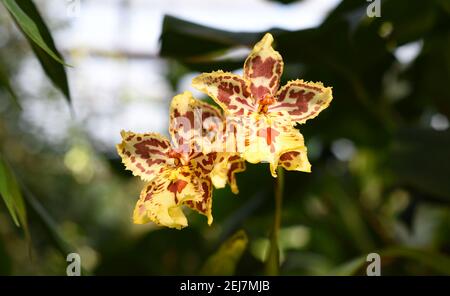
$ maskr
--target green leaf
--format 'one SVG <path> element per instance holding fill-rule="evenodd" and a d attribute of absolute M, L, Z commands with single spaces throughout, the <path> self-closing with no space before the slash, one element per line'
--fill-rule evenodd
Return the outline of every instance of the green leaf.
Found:
<path fill-rule="evenodd" d="M 438 131 L 430 129 L 415 129 L 402 129 L 397 135 L 391 147 L 387 165 L 392 171 L 394 176 L 400 184 L 406 185 L 420 190 L 444 201 L 450 201 L 450 184 L 448 181 L 450 177 L 450 161 L 448 148 L 450 145 L 450 131 Z"/>
<path fill-rule="evenodd" d="M 262 37 L 264 33 L 253 33 L 233 32 L 212 28 L 166 15 L 164 16 L 163 25 L 161 36 L 161 44 L 160 55 L 164 57 L 172 57 L 180 61 L 186 66 L 191 69 L 202 72 L 206 72 L 221 69 L 228 71 L 242 67 L 242 61 L 230 59 L 225 59 L 217 60 L 216 58 L 220 57 L 227 52 L 225 51 L 237 47 L 247 46 L 250 47 Z"/>
<path fill-rule="evenodd" d="M 0 64 L 0 89 L 4 89 L 7 93 L 8 92 L 11 98 L 13 103 L 17 106 L 18 109 L 21 109 L 21 107 L 17 96 L 15 92 L 10 83 L 9 78 L 7 74 L 4 70 L 3 68 L 3 64 Z"/>
<path fill-rule="evenodd" d="M 237 232 L 224 242 L 216 252 L 208 258 L 202 269 L 200 273 L 203 275 L 233 275 L 235 271 L 236 266 L 240 259 L 247 246 L 248 240 L 246 233 L 242 230 Z"/>
<path fill-rule="evenodd" d="M 161 47 L 160 54 L 163 56 L 171 56 L 181 58 L 185 58 L 198 56 L 240 45 L 246 45 L 251 46 L 263 35 L 256 33 L 236 33 L 212 28 L 187 21 L 172 16 L 164 15 L 163 26 L 161 36 Z"/>
<path fill-rule="evenodd" d="M 20 190 L 18 183 L 10 168 L 4 160 L 0 154 L 0 194 L 3 199 L 10 214 L 14 222 L 18 227 L 21 226 L 27 231 L 27 218 L 25 204 L 22 196 Z"/>
<path fill-rule="evenodd" d="M 19 26 L 22 31 L 35 43 L 49 54 L 49 55 L 62 64 L 66 64 L 65 63 L 58 54 L 53 51 L 46 42 L 41 34 L 40 29 L 35 19 L 33 20 L 22 8 L 30 5 L 31 1 L 21 0 L 23 3 L 19 4 L 14 0 L 2 0 L 5 6 L 11 14 Z"/>
<path fill-rule="evenodd" d="M 34 3 L 30 0 L 22 0 L 18 1 L 12 0 L 3 0 L 3 3 L 10 13 L 21 30 L 25 35 L 46 74 L 56 87 L 65 95 L 66 99 L 70 102 L 70 93 L 66 73 L 64 65 L 68 66 L 64 61 L 61 54 L 57 50 L 50 32 L 38 10 Z"/>

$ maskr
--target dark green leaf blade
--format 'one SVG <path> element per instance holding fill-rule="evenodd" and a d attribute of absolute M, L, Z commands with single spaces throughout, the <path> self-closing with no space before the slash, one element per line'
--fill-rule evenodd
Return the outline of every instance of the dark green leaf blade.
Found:
<path fill-rule="evenodd" d="M 55 45 L 54 41 L 48 28 L 34 3 L 30 0 L 22 0 L 18 1 L 12 0 L 3 0 L 3 3 L 13 17 L 19 27 L 26 37 L 46 74 L 56 87 L 65 95 L 66 99 L 70 102 L 71 99 L 67 76 L 64 65 L 68 65 L 64 61 L 62 56 L 58 51 Z"/>
<path fill-rule="evenodd" d="M 27 232 L 27 217 L 25 205 L 18 183 L 14 175 L 7 164 L 4 160 L 0 154 L 0 194 L 4 201 L 9 211 L 12 218 L 17 226 L 22 226 Z"/>
<path fill-rule="evenodd" d="M 257 42 L 259 37 L 262 37 L 262 33 L 253 33 L 241 32 L 237 33 L 223 30 L 216 29 L 180 19 L 172 16 L 164 15 L 163 26 L 161 36 L 161 47 L 160 54 L 165 57 L 191 58 L 201 56 L 213 52 L 217 52 L 235 46 L 245 45 L 250 46 Z"/>

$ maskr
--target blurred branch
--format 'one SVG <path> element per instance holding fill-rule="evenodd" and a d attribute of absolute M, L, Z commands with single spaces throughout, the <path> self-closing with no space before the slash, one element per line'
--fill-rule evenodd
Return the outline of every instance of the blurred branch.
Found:
<path fill-rule="evenodd" d="M 110 50 L 94 48 L 89 48 L 75 47 L 77 48 L 63 49 L 62 52 L 67 55 L 68 54 L 72 56 L 86 56 L 106 58 L 117 59 L 125 59 L 142 60 L 163 59 L 157 54 L 147 52 L 131 51 L 125 49 L 121 50 Z"/>
<path fill-rule="evenodd" d="M 279 234 L 281 223 L 282 207 L 282 203 L 284 187 L 284 173 L 283 169 L 280 165 L 277 170 L 277 176 L 275 190 L 275 210 L 272 231 L 271 229 L 269 252 L 266 261 L 266 275 L 278 275 L 279 273 L 280 260 L 279 239 Z"/>
<path fill-rule="evenodd" d="M 76 252 L 76 248 L 69 244 L 63 236 L 58 229 L 58 225 L 48 212 L 42 205 L 39 201 L 27 186 L 20 180 L 18 180 L 24 194 L 24 198 L 26 203 L 29 207 L 32 212 L 39 218 L 47 231 L 52 241 L 57 249 L 60 253 L 62 257 L 66 260 L 67 255 L 71 253 Z M 83 275 L 91 275 L 91 273 L 81 266 L 81 270 Z"/>
<path fill-rule="evenodd" d="M 3 89 L 7 91 L 14 105 L 18 110 L 22 110 L 18 97 L 15 91 L 11 85 L 10 79 L 9 79 L 8 75 L 4 69 L 5 68 L 2 62 L 0 62 L 0 89 Z"/>
<path fill-rule="evenodd" d="M 29 207 L 36 215 L 41 221 L 59 252 L 65 257 L 74 250 L 65 240 L 59 231 L 56 223 L 47 211 L 38 200 L 30 190 L 19 180 L 20 185 L 24 194 L 25 201 Z"/>

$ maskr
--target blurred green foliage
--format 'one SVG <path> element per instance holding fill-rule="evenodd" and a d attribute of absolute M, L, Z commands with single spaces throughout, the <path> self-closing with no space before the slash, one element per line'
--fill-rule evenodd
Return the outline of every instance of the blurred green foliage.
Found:
<path fill-rule="evenodd" d="M 55 86 L 59 88 L 68 100 L 70 101 L 70 95 L 66 72 L 63 66 L 65 63 L 61 55 L 57 50 L 50 32 L 46 25 L 33 1 L 29 0 L 23 0 L 19 1 L 13 0 L 3 0 L 3 4 L 7 9 L 20 29 L 25 35 L 31 47 L 42 66 L 49 79 L 53 82 Z"/>
<path fill-rule="evenodd" d="M 285 61 L 284 81 L 300 78 L 310 81 L 320 81 L 333 88 L 334 99 L 330 107 L 313 121 L 299 127 L 306 140 L 313 169 L 311 174 L 286 172 L 280 244 L 281 252 L 281 275 L 365 274 L 365 258 L 368 253 L 379 252 L 382 258 L 382 274 L 405 275 L 450 274 L 450 131 L 431 128 L 429 122 L 436 113 L 450 118 L 450 6 L 446 0 L 417 1 L 397 0 L 382 0 L 381 18 L 367 18 L 366 13 L 367 1 L 344 0 L 318 28 L 294 31 L 275 28 L 270 30 Z M 32 264 L 27 256 L 27 246 L 22 232 L 14 226 L 6 208 L 0 202 L 0 274 L 64 274 L 67 251 L 80 252 L 85 271 L 97 275 L 116 274 L 127 275 L 198 274 L 209 265 L 214 266 L 229 255 L 236 264 L 216 273 L 262 274 L 273 210 L 273 180 L 266 165 L 248 165 L 247 171 L 238 175 L 240 194 L 234 197 L 228 189 L 214 191 L 214 224 L 209 228 L 200 215 L 189 215 L 190 227 L 181 231 L 157 228 L 153 225 L 137 226 L 131 224 L 131 213 L 142 184 L 126 172 L 115 154 L 102 152 L 79 130 L 74 130 L 63 147 L 53 145 L 21 126 L 19 111 L 11 105 L 0 115 L 0 148 L 23 184 L 35 260 Z M 242 68 L 243 58 L 222 58 L 225 53 L 240 47 L 251 47 L 266 32 L 228 32 L 168 16 L 164 19 L 161 38 L 161 56 L 168 60 L 168 80 L 175 89 L 181 79 L 187 74 L 220 69 L 230 71 Z M 406 65 L 397 59 L 395 53 L 398 48 L 413 43 L 422 45 L 418 56 Z M 0 100 L 10 100 L 4 89 L 11 89 L 6 69 L 0 71 Z M 243 228 L 248 238 L 245 249 L 226 240 Z M 1 59 L 6 61 L 16 45 L 12 42 L 2 49 Z"/>
<path fill-rule="evenodd" d="M 234 234 L 221 245 L 217 252 L 210 256 L 205 263 L 201 270 L 200 275 L 229 275 L 227 276 L 234 275 L 237 264 L 246 248 L 248 243 L 248 239 L 246 234 L 242 229 Z"/>

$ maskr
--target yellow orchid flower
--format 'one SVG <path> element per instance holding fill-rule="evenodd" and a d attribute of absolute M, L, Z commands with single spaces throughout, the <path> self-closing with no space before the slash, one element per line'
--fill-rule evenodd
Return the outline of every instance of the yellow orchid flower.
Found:
<path fill-rule="evenodd" d="M 180 229 L 188 225 L 186 217 L 180 207 L 184 204 L 207 217 L 209 226 L 213 220 L 211 212 L 212 206 L 212 178 L 221 180 L 217 173 L 213 172 L 217 164 L 228 167 L 227 179 L 231 186 L 236 186 L 234 175 L 241 167 L 235 168 L 232 164 L 237 161 L 227 154 L 218 153 L 207 147 L 206 151 L 201 151 L 202 146 L 205 122 L 217 116 L 221 121 L 221 112 L 208 104 L 195 100 L 188 91 L 180 95 L 174 97 L 170 109 L 170 131 L 172 143 L 166 138 L 156 133 L 141 134 L 122 131 L 122 142 L 117 145 L 117 150 L 126 168 L 135 175 L 148 182 L 141 193 L 133 214 L 133 221 L 137 224 L 147 223 L 151 221 L 159 225 Z"/>
<path fill-rule="evenodd" d="M 234 126 L 237 127 L 236 138 L 238 149 L 244 159 L 252 163 L 269 162 L 272 175 L 276 178 L 276 168 L 280 165 L 289 170 L 310 172 L 311 166 L 308 159 L 303 137 L 295 126 L 315 117 L 324 109 L 328 107 L 332 99 L 332 91 L 330 87 L 324 87 L 322 83 L 314 83 L 301 80 L 290 81 L 279 90 L 280 79 L 283 69 L 283 61 L 281 55 L 272 48 L 273 36 L 268 33 L 254 47 L 244 64 L 244 73 L 243 77 L 232 73 L 220 71 L 202 74 L 193 79 L 192 85 L 199 90 L 209 95 L 224 111 L 227 117 L 227 121 L 235 122 Z"/>
<path fill-rule="evenodd" d="M 179 147 L 184 146 L 185 149 L 197 151 L 207 154 L 213 152 L 217 153 L 216 161 L 213 169 L 210 174 L 214 187 L 223 189 L 228 182 L 233 193 L 238 194 L 238 189 L 235 174 L 246 170 L 245 161 L 235 152 L 228 152 L 237 150 L 234 148 L 229 148 L 235 145 L 234 137 L 229 137 L 226 133 L 225 117 L 219 109 L 205 102 L 195 99 L 189 91 L 175 97 L 172 101 L 170 109 L 170 125 L 169 129 L 173 140 L 177 143 Z"/>

